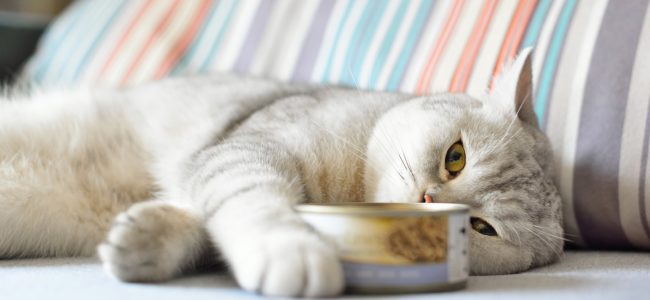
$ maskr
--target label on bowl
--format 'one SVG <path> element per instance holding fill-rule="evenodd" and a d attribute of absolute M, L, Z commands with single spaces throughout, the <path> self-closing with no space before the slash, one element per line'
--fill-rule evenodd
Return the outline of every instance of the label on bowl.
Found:
<path fill-rule="evenodd" d="M 404 288 L 432 286 L 457 282 L 464 282 L 468 278 L 467 231 L 467 218 L 465 214 L 457 215 L 409 216 L 401 217 L 379 216 L 356 216 L 329 214 L 303 214 L 303 218 L 315 227 L 327 238 L 332 240 L 338 247 L 346 278 L 346 284 L 350 287 L 372 288 L 377 287 L 385 288 L 394 287 Z"/>

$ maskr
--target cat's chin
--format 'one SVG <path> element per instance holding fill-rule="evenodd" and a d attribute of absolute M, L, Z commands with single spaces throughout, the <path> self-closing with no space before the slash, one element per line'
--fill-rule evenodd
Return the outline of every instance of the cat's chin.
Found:
<path fill-rule="evenodd" d="M 473 231 L 470 236 L 470 270 L 472 275 L 493 275 L 519 273 L 530 269 L 533 265 L 534 253 L 530 248 L 524 245 L 520 246 L 509 245 L 498 237 L 490 236 L 485 236 Z"/>

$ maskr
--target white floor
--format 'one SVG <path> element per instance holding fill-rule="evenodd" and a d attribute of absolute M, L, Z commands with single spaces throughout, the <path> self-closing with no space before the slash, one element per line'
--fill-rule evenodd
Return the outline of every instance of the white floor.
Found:
<path fill-rule="evenodd" d="M 396 295 L 384 298 L 417 299 L 443 298 L 448 299 L 552 299 L 650 299 L 650 253 L 600 252 L 568 252 L 558 264 L 516 275 L 471 277 L 467 288 L 459 291 L 434 294 Z M 158 300 L 177 299 L 260 299 L 257 295 L 240 290 L 232 279 L 226 274 L 198 275 L 179 279 L 163 284 L 134 284 L 122 283 L 106 276 L 98 262 L 93 259 L 37 259 L 35 260 L 0 260 L 0 299 L 98 299 L 137 300 L 152 299 Z M 381 299 L 385 297 L 372 296 L 368 297 L 346 296 L 346 299 Z"/>

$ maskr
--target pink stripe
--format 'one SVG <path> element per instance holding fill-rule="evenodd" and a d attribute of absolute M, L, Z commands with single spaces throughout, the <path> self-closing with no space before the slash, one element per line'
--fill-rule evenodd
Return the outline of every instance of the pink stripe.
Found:
<path fill-rule="evenodd" d="M 154 74 L 154 79 L 159 79 L 168 74 L 174 64 L 176 63 L 187 48 L 198 31 L 202 22 L 205 18 L 207 16 L 208 8 L 211 2 L 210 0 L 203 0 L 196 14 L 187 28 L 176 43 L 174 43 L 174 47 L 170 50 L 168 54 L 162 62 L 160 66 Z"/>
<path fill-rule="evenodd" d="M 454 5 L 446 21 L 442 31 L 429 57 L 427 65 L 421 74 L 416 89 L 416 94 L 425 94 L 428 90 L 432 79 L 433 73 L 440 57 L 457 22 L 461 11 L 464 4 L 464 0 L 454 1 Z"/>
<path fill-rule="evenodd" d="M 167 11 L 158 25 L 147 41 L 144 45 L 144 47 L 140 50 L 133 63 L 129 68 L 127 72 L 123 78 L 120 84 L 126 84 L 129 80 L 139 65 L 142 59 L 149 49 L 153 43 L 159 36 L 163 30 L 167 27 L 171 21 L 175 11 L 177 7 L 180 3 L 180 0 L 175 0 L 171 7 Z"/>
<path fill-rule="evenodd" d="M 503 43 L 493 71 L 493 78 L 500 73 L 504 63 L 509 60 L 513 59 L 520 44 L 525 30 L 530 20 L 535 7 L 537 3 L 537 0 L 528 0 L 520 2 L 517 8 L 515 16 L 511 23 Z M 492 89 L 493 83 L 490 84 L 490 89 Z"/>
<path fill-rule="evenodd" d="M 121 37 L 113 50 L 101 69 L 97 78 L 99 79 L 103 77 L 111 65 L 113 64 L 114 60 L 118 53 L 120 53 L 127 39 L 131 34 L 132 30 L 137 27 L 139 22 L 142 18 L 146 11 L 147 12 L 149 7 L 153 2 L 153 0 L 148 0 L 141 8 L 139 12 L 135 15 L 131 22 L 126 31 Z"/>
<path fill-rule="evenodd" d="M 449 91 L 454 92 L 464 92 L 467 86 L 468 80 L 473 68 L 477 55 L 495 11 L 498 1 L 496 0 L 487 0 L 481 11 L 479 20 L 475 25 L 469 40 L 462 54 L 462 58 L 460 64 L 458 65 L 449 87 Z"/>

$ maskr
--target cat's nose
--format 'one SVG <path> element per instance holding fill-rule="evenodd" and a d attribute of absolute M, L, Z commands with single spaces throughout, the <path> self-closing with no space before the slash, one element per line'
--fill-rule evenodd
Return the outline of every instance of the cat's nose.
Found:
<path fill-rule="evenodd" d="M 433 203 L 433 199 L 431 195 L 425 194 L 424 193 L 423 202 L 426 203 Z"/>
<path fill-rule="evenodd" d="M 441 187 L 437 185 L 433 185 L 426 188 L 425 190 L 422 194 L 420 202 L 423 203 L 435 203 L 437 199 L 436 195 L 441 191 Z"/>
<path fill-rule="evenodd" d="M 421 198 L 420 201 L 422 203 L 434 203 L 435 196 L 434 194 L 424 193 L 423 193 Z"/>

